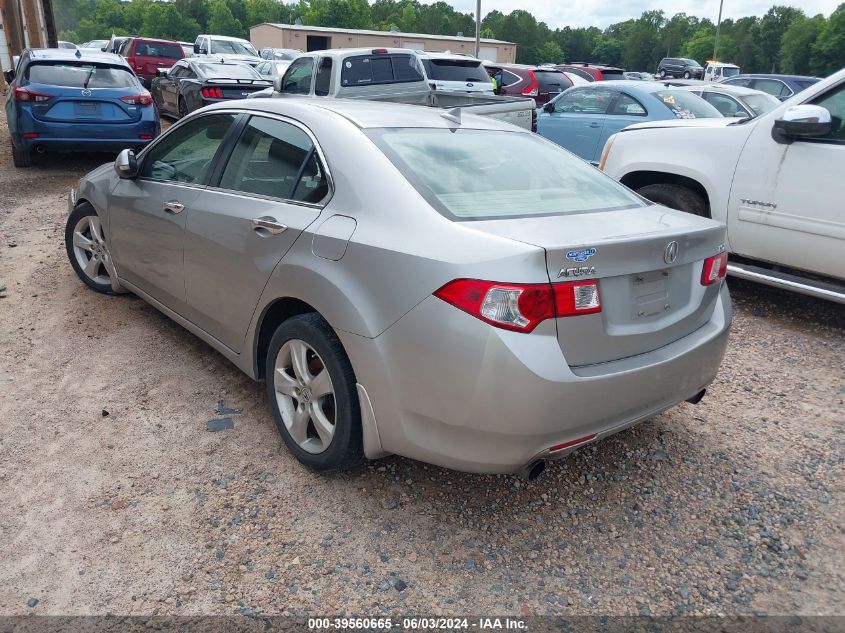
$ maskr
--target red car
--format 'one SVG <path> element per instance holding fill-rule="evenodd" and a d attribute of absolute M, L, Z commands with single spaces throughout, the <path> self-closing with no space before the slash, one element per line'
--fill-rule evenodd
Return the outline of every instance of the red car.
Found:
<path fill-rule="evenodd" d="M 496 94 L 515 96 L 533 97 L 537 107 L 541 107 L 550 100 L 573 85 L 572 81 L 562 73 L 553 67 L 542 67 L 514 64 L 499 64 L 486 62 L 485 67 L 489 75 L 496 80 Z"/>
<path fill-rule="evenodd" d="M 595 64 L 576 62 L 568 64 L 561 64 L 554 67 L 560 70 L 573 73 L 591 82 L 595 81 L 618 80 L 625 80 L 624 69 L 600 64 Z"/>
<path fill-rule="evenodd" d="M 149 89 L 152 79 L 156 77 L 157 68 L 170 68 L 176 62 L 186 56 L 179 42 L 139 37 L 132 37 L 123 42 L 118 51 L 121 56 L 125 57 L 129 65 L 145 86 Z"/>

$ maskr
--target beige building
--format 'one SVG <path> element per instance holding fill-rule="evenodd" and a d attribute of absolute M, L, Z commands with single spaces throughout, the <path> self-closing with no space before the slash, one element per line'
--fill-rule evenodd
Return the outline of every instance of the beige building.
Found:
<path fill-rule="evenodd" d="M 368 47 L 401 48 L 475 55 L 475 39 L 471 37 L 434 35 L 411 33 L 333 28 L 312 26 L 264 23 L 250 28 L 250 41 L 258 50 L 268 47 L 298 49 L 307 52 L 326 49 Z M 514 63 L 516 54 L 516 43 L 492 39 L 481 38 L 479 55 L 481 59 L 502 63 Z"/>
<path fill-rule="evenodd" d="M 56 46 L 56 37 L 52 7 L 52 3 L 48 0 L 0 0 L 0 65 L 4 71 L 11 69 L 13 57 L 18 55 L 26 48 L 40 48 L 52 46 Z"/>

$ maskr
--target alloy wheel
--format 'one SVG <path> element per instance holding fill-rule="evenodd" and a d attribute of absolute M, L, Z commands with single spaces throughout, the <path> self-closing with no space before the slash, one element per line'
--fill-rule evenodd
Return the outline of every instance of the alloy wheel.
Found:
<path fill-rule="evenodd" d="M 73 251 L 80 269 L 92 282 L 99 284 L 111 285 L 113 268 L 110 254 L 105 239 L 105 235 L 99 218 L 95 215 L 88 215 L 80 218 L 73 230 Z"/>
<path fill-rule="evenodd" d="M 311 346 L 299 339 L 290 339 L 282 345 L 276 357 L 273 375 L 273 384 L 280 413 L 287 431 L 298 446 L 309 453 L 316 454 L 324 452 L 330 445 L 335 432 L 336 406 L 333 385 L 324 361 Z"/>

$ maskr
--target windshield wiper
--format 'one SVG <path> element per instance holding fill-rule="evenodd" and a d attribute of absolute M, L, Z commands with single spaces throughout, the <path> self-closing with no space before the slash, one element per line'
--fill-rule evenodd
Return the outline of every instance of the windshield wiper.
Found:
<path fill-rule="evenodd" d="M 90 71 L 88 73 L 85 80 L 83 85 L 83 89 L 87 89 L 89 83 L 96 68 L 96 67 L 92 66 Z"/>

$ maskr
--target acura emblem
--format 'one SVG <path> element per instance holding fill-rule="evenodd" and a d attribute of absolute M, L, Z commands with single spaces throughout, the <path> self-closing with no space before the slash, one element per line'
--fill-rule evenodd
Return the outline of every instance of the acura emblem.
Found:
<path fill-rule="evenodd" d="M 92 91 L 91 90 L 86 88 L 81 91 L 81 95 L 84 97 L 89 97 L 92 95 Z"/>
<path fill-rule="evenodd" d="M 672 264 L 676 260 L 678 252 L 678 244 L 676 241 L 672 241 L 667 244 L 664 253 L 664 261 L 668 264 Z"/>

